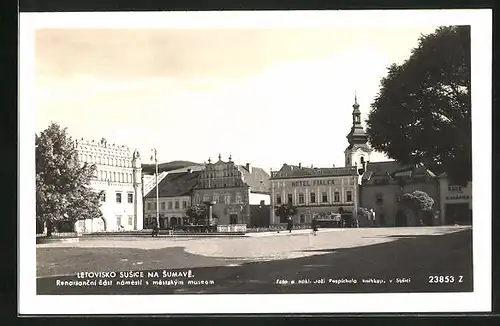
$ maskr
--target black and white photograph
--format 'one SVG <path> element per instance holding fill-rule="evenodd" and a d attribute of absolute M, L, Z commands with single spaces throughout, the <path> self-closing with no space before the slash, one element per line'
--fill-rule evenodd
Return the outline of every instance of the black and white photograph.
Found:
<path fill-rule="evenodd" d="M 484 10 L 297 11 L 70 13 L 28 13 L 20 15 L 20 180 L 19 227 L 20 313 L 40 314 L 183 313 L 321 313 L 490 311 L 491 293 L 491 11 Z"/>

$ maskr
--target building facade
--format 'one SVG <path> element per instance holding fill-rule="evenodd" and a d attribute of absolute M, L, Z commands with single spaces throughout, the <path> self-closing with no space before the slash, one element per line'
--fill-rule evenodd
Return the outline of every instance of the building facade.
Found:
<path fill-rule="evenodd" d="M 143 214 L 141 174 L 141 159 L 138 151 L 131 152 L 127 146 L 110 144 L 104 138 L 99 141 L 77 140 L 75 145 L 80 163 L 96 164 L 95 176 L 91 181 L 91 187 L 98 192 L 103 192 L 101 199 L 101 210 L 104 218 L 77 222 L 76 228 L 84 232 L 91 232 L 124 230 L 141 230 L 143 226 Z"/>
<path fill-rule="evenodd" d="M 159 207 L 157 207 L 156 191 L 156 186 L 144 197 L 145 205 L 145 210 L 144 225 L 150 227 L 154 219 L 156 219 L 157 208 L 159 216 L 159 228 L 167 228 L 171 226 L 183 225 L 187 220 L 186 210 L 192 205 L 192 199 L 193 191 L 197 184 L 202 167 L 197 166 L 190 168 L 182 169 L 166 172 L 166 176 L 159 182 L 158 191 L 158 197 Z"/>
<path fill-rule="evenodd" d="M 218 225 L 239 224 L 251 225 L 251 205 L 263 203 L 269 205 L 270 201 L 269 190 L 269 174 L 262 169 L 257 167 L 251 167 L 250 164 L 242 165 L 235 164 L 230 157 L 228 161 L 222 161 L 220 153 L 218 161 L 213 163 L 210 158 L 200 173 L 198 184 L 194 189 L 193 200 L 193 204 L 202 204 L 206 202 L 215 202 L 212 208 L 212 215 Z"/>
<path fill-rule="evenodd" d="M 439 175 L 440 197 L 440 218 L 443 225 L 457 224 L 472 225 L 472 182 L 470 182 L 465 186 L 460 186 L 451 184 L 446 174 Z"/>
<path fill-rule="evenodd" d="M 423 166 L 403 166 L 394 161 L 387 161 L 385 162 L 371 162 L 366 165 L 366 170 L 362 177 L 361 194 L 360 206 L 365 208 L 374 210 L 376 219 L 375 224 L 381 226 L 413 226 L 420 225 L 420 220 L 417 220 L 415 216 L 404 209 L 400 204 L 401 196 L 406 193 L 410 193 L 417 190 L 427 193 L 434 201 L 434 209 L 438 210 L 440 206 L 439 181 L 435 174 Z M 361 219 L 360 221 L 361 225 L 370 225 L 369 221 Z"/>
<path fill-rule="evenodd" d="M 357 206 L 359 194 L 358 175 L 356 167 L 330 168 L 308 168 L 293 165 L 284 164 L 280 170 L 271 172 L 271 199 L 270 224 L 273 225 L 287 222 L 276 216 L 274 208 L 282 204 L 290 204 L 297 207 L 297 214 L 292 218 L 296 224 L 310 223 L 313 217 L 317 215 L 321 216 L 344 211 L 344 213 L 353 213 L 357 211 Z"/>

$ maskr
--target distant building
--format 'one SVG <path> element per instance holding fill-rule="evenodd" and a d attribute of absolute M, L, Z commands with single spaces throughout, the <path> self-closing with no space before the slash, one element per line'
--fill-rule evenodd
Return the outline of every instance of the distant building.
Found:
<path fill-rule="evenodd" d="M 238 165 L 230 159 L 226 162 L 221 160 L 220 154 L 217 162 L 213 163 L 209 159 L 199 177 L 198 185 L 194 188 L 193 204 L 202 204 L 205 202 L 214 201 L 213 212 L 213 217 L 217 219 L 217 223 L 221 225 L 232 224 L 242 224 L 251 225 L 251 210 L 250 205 L 259 205 L 263 201 L 264 205 L 269 205 L 270 201 L 269 190 L 269 174 L 259 167 L 251 167 L 250 164 L 242 165 Z"/>
<path fill-rule="evenodd" d="M 403 166 L 395 161 L 388 161 L 384 162 L 371 162 L 366 165 L 366 170 L 362 177 L 361 194 L 360 206 L 375 211 L 376 224 L 382 226 L 414 226 L 420 224 L 413 215 L 407 214 L 400 204 L 401 197 L 404 193 L 408 193 L 418 190 L 427 193 L 434 201 L 434 209 L 438 210 L 440 206 L 439 181 L 437 177 L 434 173 L 423 166 Z M 365 220 L 360 220 L 361 225 L 369 223 Z"/>
<path fill-rule="evenodd" d="M 442 224 L 459 224 L 472 225 L 472 182 L 470 182 L 465 186 L 460 186 L 451 184 L 446 174 L 439 175 L 440 195 L 440 216 Z"/>
<path fill-rule="evenodd" d="M 299 165 L 292 165 L 284 164 L 280 170 L 271 172 L 271 201 L 270 224 L 278 224 L 287 222 L 276 215 L 274 208 L 282 204 L 290 204 L 298 208 L 296 216 L 292 217 L 295 223 L 310 223 L 314 215 L 327 215 L 331 213 L 338 213 L 343 211 L 346 213 L 357 211 L 357 206 L 359 194 L 358 175 L 356 167 L 331 168 L 306 168 Z"/>
<path fill-rule="evenodd" d="M 101 210 L 103 214 L 103 220 L 78 221 L 76 227 L 85 232 L 111 231 L 123 229 L 128 230 L 141 230 L 143 226 L 143 215 L 141 173 L 141 158 L 137 151 L 131 152 L 127 146 L 110 144 L 104 138 L 99 141 L 76 140 L 75 145 L 80 163 L 96 164 L 97 169 L 91 183 L 91 187 L 96 191 L 103 191 Z"/>
<path fill-rule="evenodd" d="M 159 216 L 160 228 L 164 228 L 172 226 L 183 225 L 187 218 L 186 211 L 192 204 L 192 199 L 193 191 L 197 184 L 199 176 L 203 167 L 201 166 L 194 166 L 193 169 L 189 168 L 174 170 L 166 173 L 165 177 L 159 182 L 158 192 L 159 202 Z M 154 186 L 145 197 L 145 209 L 144 226 L 151 226 L 152 221 L 156 218 L 157 205 L 156 196 L 156 189 Z"/>

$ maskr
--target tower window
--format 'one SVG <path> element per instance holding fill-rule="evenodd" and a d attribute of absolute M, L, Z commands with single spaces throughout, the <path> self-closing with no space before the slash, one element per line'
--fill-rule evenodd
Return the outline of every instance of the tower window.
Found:
<path fill-rule="evenodd" d="M 327 192 L 322 192 L 322 202 L 324 203 L 328 202 L 328 199 Z"/>
<path fill-rule="evenodd" d="M 304 204 L 304 195 L 303 193 L 299 193 L 299 204 Z"/>
<path fill-rule="evenodd" d="M 293 200 L 293 198 L 292 194 L 288 194 L 287 196 L 288 202 L 288 204 L 292 204 Z"/>
<path fill-rule="evenodd" d="M 281 195 L 277 194 L 279 195 L 276 195 L 276 202 L 277 204 L 281 204 Z"/>
<path fill-rule="evenodd" d="M 316 203 L 315 193 L 313 192 L 311 192 L 310 195 L 310 202 L 312 203 Z"/>
<path fill-rule="evenodd" d="M 334 201 L 336 202 L 340 202 L 340 194 L 337 190 L 335 193 L 334 191 Z"/>

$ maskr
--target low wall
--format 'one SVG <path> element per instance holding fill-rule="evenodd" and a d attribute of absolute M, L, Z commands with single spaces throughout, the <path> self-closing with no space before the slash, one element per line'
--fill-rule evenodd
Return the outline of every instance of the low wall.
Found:
<path fill-rule="evenodd" d="M 247 227 L 246 224 L 232 224 L 230 225 L 218 225 L 217 228 L 217 232 L 224 233 L 244 233 L 247 231 Z"/>

